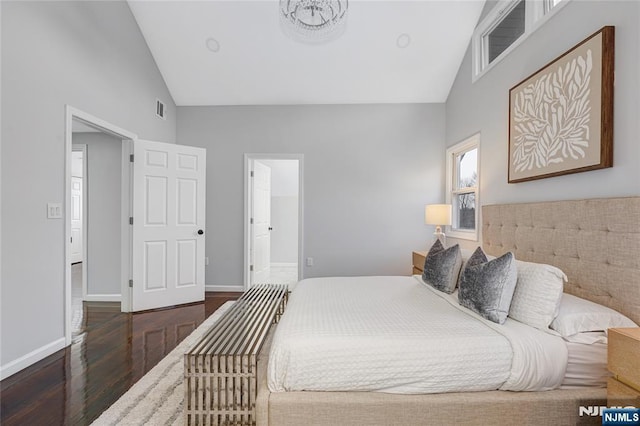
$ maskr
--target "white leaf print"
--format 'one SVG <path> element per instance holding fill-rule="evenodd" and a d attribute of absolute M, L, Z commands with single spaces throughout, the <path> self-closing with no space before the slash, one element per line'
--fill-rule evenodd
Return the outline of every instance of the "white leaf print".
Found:
<path fill-rule="evenodd" d="M 512 136 L 514 143 L 512 154 L 512 160 L 516 172 L 544 168 L 551 164 L 558 164 L 568 159 L 577 159 L 584 158 L 589 144 L 589 128 L 591 108 L 589 96 L 590 92 L 591 73 L 593 65 L 592 52 L 589 48 L 585 55 L 579 56 L 568 62 L 564 67 L 559 66 L 529 83 L 515 94 L 513 105 L 512 118 L 514 123 Z"/>

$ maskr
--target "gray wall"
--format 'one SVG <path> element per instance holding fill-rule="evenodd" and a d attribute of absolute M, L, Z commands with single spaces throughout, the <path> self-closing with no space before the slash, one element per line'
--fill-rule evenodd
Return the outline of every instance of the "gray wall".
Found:
<path fill-rule="evenodd" d="M 481 132 L 480 169 L 480 203 L 485 204 L 639 195 L 640 191 L 640 145 L 638 141 L 640 117 L 639 97 L 640 53 L 640 2 L 632 1 L 573 1 L 569 3 L 490 71 L 473 84 L 471 80 L 471 55 L 469 49 L 460 68 L 446 105 L 446 138 L 448 147 L 476 132 Z M 510 88 L 605 25 L 614 25 L 616 29 L 616 72 L 614 116 L 614 167 L 612 168 L 514 184 L 507 184 L 508 130 L 508 94 Z"/>
<path fill-rule="evenodd" d="M 1 328 L 2 344 L 0 362 L 2 366 L 64 338 L 64 220 L 46 219 L 46 203 L 51 202 L 64 203 L 65 104 L 71 105 L 148 139 L 175 142 L 175 106 L 126 2 L 22 2 L 1 1 L 2 105 L 2 229 Z M 155 117 L 155 101 L 157 97 L 167 102 L 168 119 L 163 121 Z"/>
<path fill-rule="evenodd" d="M 207 254 L 210 260 L 206 273 L 206 285 L 241 285 L 243 278 L 243 223 L 244 153 L 304 153 L 304 256 L 314 257 L 315 266 L 303 268 L 304 277 L 335 275 L 409 274 L 411 269 L 411 251 L 425 247 L 431 230 L 423 224 L 424 204 L 438 202 L 443 200 L 444 104 L 414 104 L 410 105 L 351 105 L 256 107 L 178 107 L 177 141 L 182 144 L 199 146 L 207 148 Z"/>
<path fill-rule="evenodd" d="M 87 144 L 87 175 L 84 182 L 87 189 L 87 211 L 84 218 L 87 222 L 87 234 L 85 238 L 88 244 L 87 250 L 88 254 L 84 264 L 87 268 L 87 295 L 121 295 L 121 193 L 122 141 L 112 136 L 102 133 L 73 133 L 73 144 Z"/>

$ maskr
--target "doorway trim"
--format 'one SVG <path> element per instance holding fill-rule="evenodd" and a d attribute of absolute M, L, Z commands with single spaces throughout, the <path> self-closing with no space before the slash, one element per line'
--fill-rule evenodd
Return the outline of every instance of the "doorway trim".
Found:
<path fill-rule="evenodd" d="M 71 208 L 71 174 L 73 127 L 74 119 L 91 126 L 105 133 L 116 137 L 125 141 L 138 139 L 137 135 L 67 104 L 65 108 L 65 148 L 64 209 L 65 213 L 64 228 L 64 305 L 64 318 L 65 346 L 70 345 L 72 340 L 71 323 L 72 318 L 71 273 L 71 245 L 70 241 L 71 235 L 71 217 L 68 213 Z M 128 312 L 130 308 L 130 297 L 129 290 L 125 282 L 122 282 L 122 293 L 121 308 L 123 312 Z M 128 253 L 130 245 L 128 227 L 122 226 L 122 246 Z M 123 211 L 125 203 L 128 209 L 130 198 L 130 193 L 123 191 L 122 197 Z M 129 180 L 128 172 L 130 165 L 123 163 L 123 179 Z M 124 268 L 129 274 L 129 261 L 121 265 L 124 275 Z M 123 142 L 123 151 L 129 144 Z"/>
<path fill-rule="evenodd" d="M 243 280 L 244 290 L 249 289 L 250 279 L 250 256 L 249 252 L 251 243 L 250 216 L 252 198 L 251 189 L 251 162 L 254 160 L 298 160 L 298 280 L 303 279 L 303 267 L 304 251 L 303 247 L 304 235 L 304 154 L 266 153 L 244 153 L 244 251 Z"/>
<path fill-rule="evenodd" d="M 83 265 L 82 270 L 82 301 L 86 300 L 88 291 L 87 286 L 87 257 L 88 253 L 87 246 L 87 224 L 88 198 L 87 194 L 88 190 L 87 184 L 87 144 L 72 144 L 72 152 L 82 152 L 83 156 L 82 165 L 82 224 L 82 261 Z"/>

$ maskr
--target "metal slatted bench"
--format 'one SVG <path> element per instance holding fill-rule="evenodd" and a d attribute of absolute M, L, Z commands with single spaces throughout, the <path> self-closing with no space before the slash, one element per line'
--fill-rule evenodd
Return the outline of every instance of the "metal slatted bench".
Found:
<path fill-rule="evenodd" d="M 278 322 L 284 310 L 287 300 L 287 285 L 279 285 L 266 284 L 252 287 L 229 309 L 193 347 L 184 357 L 185 425 L 256 425 L 255 408 L 257 392 L 257 357 L 271 325 Z"/>

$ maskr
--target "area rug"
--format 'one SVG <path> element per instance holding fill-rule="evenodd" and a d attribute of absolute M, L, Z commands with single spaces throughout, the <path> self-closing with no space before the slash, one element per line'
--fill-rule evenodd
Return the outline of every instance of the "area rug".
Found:
<path fill-rule="evenodd" d="M 234 304 L 233 300 L 224 304 L 210 316 L 172 351 L 136 383 L 96 420 L 91 424 L 96 426 L 111 425 L 152 425 L 156 426 L 167 425 L 180 425 L 184 424 L 183 413 L 183 404 L 184 396 L 183 385 L 184 363 L 184 353 Z"/>

